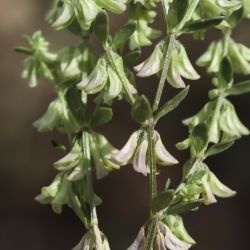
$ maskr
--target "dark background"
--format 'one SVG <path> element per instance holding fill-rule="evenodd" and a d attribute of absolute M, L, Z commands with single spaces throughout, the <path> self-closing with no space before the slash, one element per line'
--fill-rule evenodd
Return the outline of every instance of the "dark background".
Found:
<path fill-rule="evenodd" d="M 32 122 L 42 115 L 48 104 L 54 97 L 53 89 L 45 82 L 41 82 L 37 89 L 29 89 L 26 81 L 20 78 L 22 56 L 13 52 L 13 46 L 24 44 L 20 34 L 24 33 L 31 34 L 36 30 L 40 28 L 51 43 L 52 49 L 58 49 L 68 44 L 77 44 L 78 40 L 65 31 L 55 32 L 45 22 L 44 17 L 50 1 L 34 0 L 1 0 L 0 11 L 0 48 L 1 60 L 0 73 L 1 77 L 0 106 L 0 192 L 1 196 L 0 211 L 0 249 L 9 250 L 69 250 L 81 239 L 84 229 L 74 214 L 67 207 L 61 216 L 54 214 L 49 206 L 43 206 L 35 202 L 34 198 L 40 191 L 41 186 L 49 184 L 56 173 L 52 166 L 53 162 L 62 156 L 50 145 L 51 138 L 58 138 L 63 141 L 63 137 L 55 133 L 38 134 L 32 126 Z M 236 198 L 220 200 L 217 204 L 207 207 L 202 207 L 198 213 L 192 213 L 185 215 L 185 223 L 188 230 L 198 243 L 193 249 L 201 250 L 222 250 L 249 249 L 249 215 L 250 181 L 249 150 L 250 142 L 249 138 L 243 138 L 224 154 L 212 157 L 207 163 L 224 183 L 238 191 Z M 108 236 L 112 249 L 119 250 L 125 249 L 134 239 L 141 225 L 146 221 L 148 214 L 148 180 L 133 171 L 131 166 L 127 166 L 95 184 L 96 192 L 103 198 L 104 203 L 98 210 L 101 228 Z M 200 81 L 191 82 L 191 92 L 180 108 L 162 120 L 158 127 L 165 145 L 173 155 L 183 163 L 188 157 L 188 152 L 178 152 L 173 145 L 187 136 L 187 129 L 181 125 L 181 120 L 193 114 L 200 109 L 207 100 L 207 92 L 211 85 L 203 69 L 198 69 L 202 77 Z M 102 131 L 113 144 L 119 148 L 124 144 L 131 132 L 137 129 L 137 125 L 129 118 L 129 106 L 123 102 L 116 102 L 114 121 L 110 124 L 103 127 Z M 192 37 L 184 37 L 183 41 L 193 61 L 204 51 L 210 41 L 220 36 L 218 32 L 209 32 L 204 42 L 193 41 Z M 250 128 L 250 118 L 249 111 L 250 97 L 246 95 L 232 99 L 243 122 Z M 175 185 L 181 178 L 181 166 L 164 168 L 159 179 L 161 186 L 170 175 Z M 249 26 L 250 22 L 245 21 L 234 33 L 234 38 L 250 47 Z M 155 93 L 157 78 L 153 77 L 145 80 L 139 80 L 139 89 L 152 99 Z M 112 31 L 124 22 L 124 18 L 112 16 Z M 175 92 L 169 85 L 164 91 L 164 98 L 172 96 Z M 164 27 L 163 18 L 159 9 L 159 16 L 155 26 Z M 142 57 L 146 57 L 151 50 L 146 48 Z"/>

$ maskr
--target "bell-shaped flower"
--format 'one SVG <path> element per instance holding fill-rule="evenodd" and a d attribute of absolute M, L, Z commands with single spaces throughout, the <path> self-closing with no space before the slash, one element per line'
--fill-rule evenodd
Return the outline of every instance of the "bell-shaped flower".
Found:
<path fill-rule="evenodd" d="M 36 127 L 39 132 L 44 132 L 51 131 L 54 129 L 58 129 L 61 133 L 75 132 L 79 130 L 79 126 L 77 122 L 70 111 L 66 102 L 63 98 L 59 98 L 50 103 L 50 104 L 47 110 L 43 116 L 33 123 L 33 126 Z M 70 125 L 70 130 L 69 127 L 69 123 Z"/>
<path fill-rule="evenodd" d="M 157 163 L 160 165 L 165 166 L 169 166 L 173 165 L 178 164 L 178 162 L 167 150 L 163 144 L 159 133 L 156 130 L 155 132 L 155 137 L 156 141 L 154 149 L 155 154 Z"/>
<path fill-rule="evenodd" d="M 193 67 L 188 57 L 185 49 L 182 44 L 178 43 L 174 49 L 171 56 L 167 77 L 168 82 L 175 88 L 184 88 L 185 84 L 182 77 L 192 80 L 196 80 L 200 77 Z M 163 49 L 164 45 L 161 41 L 155 48 L 153 52 L 148 59 L 134 68 L 138 72 L 137 75 L 141 77 L 147 77 L 156 74 L 162 70 L 164 61 L 163 55 Z"/>
<path fill-rule="evenodd" d="M 81 90 L 89 94 L 93 94 L 97 93 L 103 89 L 106 84 L 108 79 L 108 75 L 106 69 L 106 62 L 104 58 L 100 58 L 97 63 L 97 64 L 91 73 L 87 76 L 84 75 L 84 76 L 80 83 L 77 84 L 77 87 Z"/>
<path fill-rule="evenodd" d="M 157 30 L 150 27 L 149 24 L 153 23 L 157 13 L 154 11 L 150 9 L 148 9 L 140 5 L 138 5 L 136 9 L 131 15 L 130 19 L 136 22 L 137 26 L 135 31 L 130 38 L 129 44 L 129 48 L 132 50 L 145 46 L 148 46 L 152 44 L 152 40 L 156 39 L 157 38 L 161 35 L 161 32 Z M 149 2 L 148 0 L 147 3 Z"/>
<path fill-rule="evenodd" d="M 119 70 L 119 74 L 111 65 L 107 64 L 106 60 L 103 57 L 99 59 L 97 64 L 91 73 L 87 76 L 84 74 L 81 82 L 77 84 L 77 87 L 85 93 L 90 94 L 96 94 L 104 89 L 104 100 L 107 104 L 113 99 L 120 96 L 124 95 L 123 86 L 125 80 L 126 86 L 131 94 L 135 94 L 136 90 L 133 85 L 129 81 L 125 73 L 121 57 L 118 54 L 114 53 L 114 58 L 116 66 Z"/>
<path fill-rule="evenodd" d="M 95 249 L 100 250 L 110 250 L 110 247 L 108 241 L 106 237 L 100 230 L 98 227 L 98 225 L 94 224 L 90 230 L 85 234 L 81 240 L 73 249 L 74 250 L 91 250 Z"/>
<path fill-rule="evenodd" d="M 176 236 L 174 234 L 166 224 L 158 220 L 157 225 L 157 232 L 155 242 L 154 249 L 169 250 L 186 250 L 192 247 L 192 244 L 186 242 L 180 239 Z M 133 243 L 127 250 L 143 250 L 145 246 L 147 239 L 146 230 L 144 225 L 140 230 L 140 231 L 136 239 Z"/>
<path fill-rule="evenodd" d="M 149 143 L 145 131 L 140 130 L 133 133 L 130 137 L 128 141 L 123 148 L 119 151 L 112 154 L 112 158 L 114 162 L 120 165 L 125 165 L 129 163 L 133 163 L 133 167 L 135 171 L 141 173 L 146 176 L 148 172 L 148 166 L 147 162 L 148 154 L 148 149 Z M 178 162 L 166 149 L 163 144 L 160 137 L 159 133 L 155 131 L 154 134 L 154 142 L 155 140 L 154 149 L 154 153 L 156 157 L 156 163 L 160 165 L 167 166 L 177 164 Z"/>
<path fill-rule="evenodd" d="M 68 194 L 69 196 L 70 183 L 67 179 L 67 175 L 62 174 L 64 173 L 59 173 L 55 178 L 53 182 L 48 186 L 47 187 L 43 187 L 41 191 L 41 194 L 36 197 L 37 201 L 43 204 L 51 204 L 52 208 L 55 213 L 61 213 L 62 211 L 62 206 L 68 204 L 69 200 Z"/>
<path fill-rule="evenodd" d="M 232 190 L 219 181 L 219 180 L 210 170 L 209 173 L 204 176 L 201 181 L 202 183 L 204 200 L 204 204 L 208 205 L 216 202 L 217 201 L 215 197 L 216 196 L 221 198 L 225 198 L 232 197 L 236 195 L 236 192 Z"/>
<path fill-rule="evenodd" d="M 106 176 L 110 171 L 115 170 L 120 168 L 120 166 L 114 163 L 111 159 L 111 155 L 118 151 L 115 149 L 103 135 L 96 133 L 92 133 L 90 137 L 90 141 L 91 155 L 92 158 L 95 166 L 95 170 L 97 178 L 98 179 L 100 179 Z"/>
<path fill-rule="evenodd" d="M 142 77 L 148 77 L 152 75 L 156 74 L 162 69 L 163 51 L 163 42 L 161 42 L 156 45 L 154 50 L 150 57 L 140 64 L 134 67 L 134 70 L 138 72 L 137 75 L 137 76 Z"/>
<path fill-rule="evenodd" d="M 38 77 L 43 77 L 46 79 L 51 81 L 54 80 L 54 76 L 52 72 L 51 67 L 55 63 L 57 59 L 57 55 L 49 52 L 49 43 L 44 38 L 41 31 L 37 31 L 31 36 L 23 36 L 30 47 L 31 48 L 24 48 L 20 47 L 15 49 L 19 52 L 30 55 L 24 60 L 22 76 L 24 78 L 29 78 L 29 87 L 36 87 L 38 82 Z"/>
<path fill-rule="evenodd" d="M 55 4 L 53 6 L 48 17 L 49 21 L 52 25 L 52 27 L 58 30 L 66 28 L 76 19 L 80 26 L 83 30 L 88 30 L 98 14 L 103 8 L 113 13 L 120 14 L 126 10 L 126 6 L 127 0 L 73 0 L 75 1 L 69 0 L 63 0 L 62 3 L 59 1 Z"/>
<path fill-rule="evenodd" d="M 192 244 L 192 245 L 196 243 L 192 237 L 189 234 L 185 228 L 182 217 L 178 215 L 167 215 L 164 220 L 164 221 L 166 224 L 170 229 L 173 234 L 179 239 L 187 243 Z"/>

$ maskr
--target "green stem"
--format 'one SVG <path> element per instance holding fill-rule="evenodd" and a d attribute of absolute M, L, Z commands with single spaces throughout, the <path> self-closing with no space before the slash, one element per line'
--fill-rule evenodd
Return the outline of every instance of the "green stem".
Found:
<path fill-rule="evenodd" d="M 91 221 L 91 225 L 96 224 L 98 223 L 96 211 L 96 208 L 94 204 L 94 196 L 93 183 L 92 172 L 91 161 L 90 144 L 89 133 L 87 132 L 83 132 L 82 135 L 83 150 L 84 160 L 84 166 L 86 169 L 87 174 L 86 175 L 87 179 L 87 183 L 89 198 L 90 209 Z"/>
<path fill-rule="evenodd" d="M 124 74 L 119 68 L 116 64 L 116 60 L 115 55 L 112 49 L 113 48 L 107 47 L 106 46 L 105 50 L 107 54 L 109 61 L 113 69 L 117 74 L 121 82 L 122 82 L 123 88 L 124 89 L 129 102 L 132 104 L 135 102 L 135 97 L 131 94 L 130 90 L 129 85 L 130 84 L 128 80 Z"/>
<path fill-rule="evenodd" d="M 170 35 L 167 41 L 168 43 L 166 51 L 165 58 L 163 66 L 163 68 L 160 80 L 157 91 L 156 96 L 154 101 L 153 110 L 154 112 L 158 110 L 159 105 L 162 95 L 166 80 L 169 67 L 170 63 L 171 56 L 174 48 L 175 40 L 175 34 L 170 34 Z"/>

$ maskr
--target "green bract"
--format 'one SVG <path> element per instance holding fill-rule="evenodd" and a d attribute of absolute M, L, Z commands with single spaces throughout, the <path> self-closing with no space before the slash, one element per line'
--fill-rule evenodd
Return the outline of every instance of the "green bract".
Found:
<path fill-rule="evenodd" d="M 110 171 L 117 170 L 122 166 L 132 164 L 135 171 L 149 177 L 150 218 L 141 229 L 136 239 L 127 250 L 188 250 L 196 243 L 184 227 L 182 213 L 197 211 L 202 204 L 208 205 L 217 202 L 216 197 L 225 198 L 234 196 L 236 192 L 223 184 L 208 167 L 205 162 L 208 157 L 221 153 L 233 146 L 235 141 L 250 133 L 247 127 L 241 122 L 234 106 L 229 97 L 250 93 L 250 81 L 246 79 L 236 84 L 234 73 L 250 76 L 250 49 L 244 45 L 234 41 L 231 35 L 233 30 L 243 18 L 250 18 L 250 0 L 85 0 L 55 0 L 46 18 L 55 30 L 67 29 L 80 39 L 78 45 L 65 47 L 56 52 L 50 52 L 48 43 L 39 30 L 31 36 L 24 36 L 29 47 L 17 47 L 16 51 L 25 54 L 23 77 L 29 79 L 29 86 L 36 87 L 40 78 L 45 78 L 54 88 L 56 97 L 49 105 L 44 115 L 33 124 L 39 132 L 56 131 L 67 135 L 69 145 L 63 145 L 52 140 L 52 144 L 64 154 L 53 165 L 58 172 L 50 185 L 43 187 L 36 200 L 44 204 L 50 204 L 56 213 L 61 213 L 64 205 L 70 207 L 88 230 L 74 250 L 110 250 L 108 240 L 99 228 L 96 208 L 102 201 L 94 192 L 94 174 L 98 180 L 108 175 Z M 157 123 L 183 103 L 191 86 L 186 87 L 186 80 L 198 80 L 200 77 L 190 60 L 184 43 L 180 42 L 180 36 L 192 34 L 196 39 L 203 39 L 207 29 L 215 28 L 221 32 L 223 38 L 212 42 L 208 49 L 197 61 L 198 66 L 205 67 L 210 76 L 213 87 L 208 94 L 209 100 L 198 113 L 183 121 L 188 128 L 188 137 L 176 145 L 179 150 L 190 149 L 190 158 L 184 163 L 181 183 L 175 188 L 169 177 L 163 190 L 158 190 L 157 175 L 164 169 L 157 166 L 173 166 L 179 163 L 164 146 L 161 134 L 156 129 Z M 137 123 L 138 128 L 131 135 L 120 151 L 114 148 L 106 137 L 97 131 L 107 124 L 112 122 L 116 115 L 113 108 L 117 100 L 129 102 L 131 118 Z M 147 78 L 156 75 L 160 78 L 153 104 L 136 86 L 136 77 Z M 114 32 L 110 23 L 110 13 L 121 14 L 127 11 L 128 20 Z M 152 27 L 161 4 L 166 23 L 162 32 Z M 166 81 L 174 88 L 184 88 L 172 97 L 161 103 Z M 163 32 L 163 37 L 150 48 L 152 52 L 148 58 L 143 60 L 144 56 L 143 46 L 150 46 Z M 92 38 L 100 44 L 98 51 Z M 127 124 L 117 129 L 122 133 Z M 136 76 L 131 67 L 137 64 L 134 68 Z"/>

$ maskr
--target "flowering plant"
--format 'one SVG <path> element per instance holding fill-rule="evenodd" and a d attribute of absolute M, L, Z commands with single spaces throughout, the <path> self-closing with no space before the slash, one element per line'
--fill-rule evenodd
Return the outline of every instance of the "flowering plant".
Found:
<path fill-rule="evenodd" d="M 45 114 L 33 124 L 39 132 L 55 130 L 67 135 L 70 147 L 60 146 L 65 155 L 53 165 L 59 172 L 50 185 L 42 188 L 41 193 L 35 199 L 43 204 L 50 204 L 55 213 L 61 213 L 64 204 L 73 209 L 88 231 L 74 250 L 93 249 L 110 249 L 108 238 L 99 230 L 96 208 L 103 201 L 94 193 L 93 174 L 99 179 L 127 164 L 132 163 L 135 171 L 149 177 L 150 181 L 150 218 L 142 227 L 135 241 L 128 249 L 158 249 L 183 250 L 191 248 L 195 242 L 186 230 L 181 216 L 183 212 L 197 211 L 202 204 L 208 205 L 216 202 L 216 197 L 232 197 L 237 193 L 221 183 L 205 162 L 209 156 L 221 153 L 233 145 L 235 141 L 249 134 L 249 130 L 241 122 L 229 97 L 250 92 L 250 81 L 235 83 L 234 73 L 250 75 L 250 49 L 234 40 L 231 35 L 233 30 L 243 18 L 250 18 L 250 2 L 245 0 L 54 0 L 46 19 L 55 30 L 67 29 L 80 38 L 80 45 L 75 47 L 69 46 L 55 53 L 50 52 L 48 43 L 39 30 L 31 36 L 24 36 L 29 47 L 16 47 L 17 51 L 27 55 L 23 65 L 23 77 L 28 78 L 30 87 L 36 87 L 41 77 L 49 81 L 53 86 L 57 95 L 56 99 L 50 103 Z M 196 64 L 207 69 L 208 74 L 212 76 L 213 89 L 209 91 L 209 100 L 197 114 L 183 121 L 184 125 L 188 127 L 188 137 L 176 145 L 179 150 L 190 149 L 190 157 L 184 165 L 181 183 L 174 189 L 169 179 L 166 183 L 165 190 L 159 193 L 157 187 L 157 166 L 178 165 L 178 160 L 168 152 L 162 142 L 160 132 L 155 130 L 155 126 L 161 119 L 180 105 L 190 91 L 184 79 L 198 80 L 200 76 L 197 69 L 189 59 L 185 46 L 179 39 L 184 34 L 191 34 L 196 39 L 203 39 L 206 32 L 210 28 L 219 30 L 222 34 L 222 39 L 212 42 L 207 51 L 197 60 Z M 127 101 L 131 106 L 131 116 L 138 124 L 138 130 L 133 133 L 121 150 L 114 148 L 104 135 L 96 132 L 96 128 L 112 121 L 113 115 L 112 108 L 114 99 Z M 147 97 L 139 93 L 135 84 L 136 77 L 149 77 L 155 75 L 160 78 L 153 105 Z M 112 35 L 109 28 L 109 13 L 120 14 L 128 10 L 128 22 Z M 166 23 L 166 34 L 151 27 L 157 14 L 156 7 L 161 2 Z M 161 97 L 167 81 L 173 88 L 184 88 L 178 94 L 160 106 Z M 136 65 L 140 57 L 142 46 L 152 46 L 152 54 L 144 61 Z M 103 49 L 102 54 L 97 54 L 90 41 L 91 35 L 96 35 Z M 89 104 L 93 101 L 95 108 L 89 112 Z M 160 41 L 153 47 L 154 40 L 160 37 Z M 127 53 L 125 49 L 127 45 L 130 51 Z"/>

